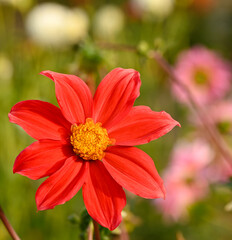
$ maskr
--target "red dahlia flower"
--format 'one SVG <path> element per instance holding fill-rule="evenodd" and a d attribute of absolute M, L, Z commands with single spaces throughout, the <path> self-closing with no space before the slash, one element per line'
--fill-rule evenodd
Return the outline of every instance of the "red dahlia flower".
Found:
<path fill-rule="evenodd" d="M 52 209 L 57 205 L 62 204 L 69 200 L 82 188 L 84 202 L 90 216 L 103 226 L 113 230 L 121 223 L 121 212 L 126 203 L 126 197 L 122 187 L 144 198 L 164 198 L 165 192 L 162 180 L 158 174 L 152 159 L 140 149 L 133 147 L 133 145 L 143 144 L 160 137 L 168 132 L 179 123 L 172 119 L 170 115 L 164 112 L 155 112 L 145 106 L 133 106 L 135 100 L 138 96 L 141 83 L 138 72 L 132 69 L 126 69 L 116 68 L 107 75 L 100 83 L 93 98 L 87 85 L 77 76 L 57 73 L 50 71 L 44 71 L 40 74 L 50 77 L 55 83 L 56 95 L 60 108 L 49 103 L 37 100 L 30 100 L 17 103 L 11 110 L 9 117 L 10 121 L 19 125 L 32 137 L 37 140 L 20 153 L 17 157 L 12 172 L 26 176 L 34 180 L 49 176 L 38 189 L 36 195 L 36 202 L 38 210 Z"/>

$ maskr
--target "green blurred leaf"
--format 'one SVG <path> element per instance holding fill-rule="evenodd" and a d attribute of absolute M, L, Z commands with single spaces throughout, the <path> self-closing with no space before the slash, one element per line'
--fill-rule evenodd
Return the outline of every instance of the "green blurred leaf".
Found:
<path fill-rule="evenodd" d="M 77 224 L 80 223 L 80 219 L 78 215 L 74 213 L 68 216 L 68 220 L 73 224 Z"/>
<path fill-rule="evenodd" d="M 80 68 L 88 72 L 92 72 L 96 71 L 99 66 L 103 63 L 104 59 L 104 58 L 101 51 L 94 45 L 90 43 L 85 43 L 87 44 L 82 45 L 80 49 Z"/>

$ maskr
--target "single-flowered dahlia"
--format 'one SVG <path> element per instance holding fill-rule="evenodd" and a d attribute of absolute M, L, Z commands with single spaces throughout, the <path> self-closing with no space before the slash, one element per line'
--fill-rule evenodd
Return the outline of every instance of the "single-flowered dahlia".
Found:
<path fill-rule="evenodd" d="M 87 85 L 78 76 L 57 73 L 50 71 L 44 71 L 40 74 L 50 77 L 55 83 L 55 87 L 59 108 L 47 102 L 36 100 L 23 101 L 16 104 L 9 114 L 10 121 L 19 125 L 32 137 L 37 140 L 20 153 L 16 159 L 13 169 L 13 173 L 18 173 L 35 180 L 45 177 L 49 177 L 40 185 L 36 193 L 36 202 L 38 210 L 52 209 L 57 205 L 62 204 L 69 200 L 82 188 L 84 202 L 90 216 L 103 226 L 113 230 L 121 223 L 121 212 L 126 203 L 126 198 L 123 188 L 145 198 L 164 198 L 165 192 L 162 180 L 158 174 L 152 159 L 140 149 L 133 147 L 133 145 L 143 144 L 160 137 L 168 132 L 179 123 L 172 119 L 170 115 L 164 112 L 155 112 L 145 106 L 133 106 L 135 100 L 138 96 L 141 83 L 139 73 L 132 69 L 115 68 L 101 81 L 93 98 Z"/>

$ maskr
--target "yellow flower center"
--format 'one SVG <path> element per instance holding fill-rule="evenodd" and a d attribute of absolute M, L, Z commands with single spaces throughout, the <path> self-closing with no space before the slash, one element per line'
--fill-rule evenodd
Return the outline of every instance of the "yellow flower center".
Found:
<path fill-rule="evenodd" d="M 105 128 L 101 127 L 101 123 L 99 123 L 99 122 L 95 124 L 91 118 L 87 118 L 85 124 L 76 125 L 76 124 L 72 125 L 71 130 L 72 134 L 70 137 L 70 141 L 73 147 L 73 151 L 83 159 L 86 160 L 101 160 L 104 156 L 104 152 L 109 145 L 113 144 L 113 140 L 111 140 L 108 136 L 107 130 Z"/>
<path fill-rule="evenodd" d="M 199 85 L 205 85 L 209 83 L 209 77 L 206 71 L 202 69 L 200 69 L 196 71 L 194 77 L 195 78 L 195 82 Z"/>

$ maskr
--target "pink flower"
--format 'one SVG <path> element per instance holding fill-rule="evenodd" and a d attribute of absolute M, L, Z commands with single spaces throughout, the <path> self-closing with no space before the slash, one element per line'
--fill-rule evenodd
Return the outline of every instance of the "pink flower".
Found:
<path fill-rule="evenodd" d="M 212 159 L 212 153 L 209 146 L 202 140 L 198 139 L 193 142 L 183 142 L 178 144 L 175 148 L 173 152 L 171 162 L 168 168 L 165 172 L 164 177 L 165 186 L 167 191 L 166 199 L 162 201 L 156 201 L 160 210 L 163 214 L 166 219 L 171 219 L 177 221 L 181 218 L 187 217 L 188 207 L 197 201 L 201 199 L 207 194 L 208 188 L 208 183 L 206 175 L 206 168 Z"/>
<path fill-rule="evenodd" d="M 226 137 L 227 135 L 231 136 L 232 130 L 232 102 L 228 101 L 221 101 L 207 107 L 206 112 L 211 122 L 218 130 L 218 131 Z M 214 160 L 210 165 L 208 169 L 208 177 L 211 182 L 227 181 L 232 175 L 232 166 L 222 158 L 220 154 L 216 154 Z M 200 127 L 203 127 L 199 119 L 197 119 L 196 122 Z"/>
<path fill-rule="evenodd" d="M 147 143 L 164 135 L 179 123 L 172 119 L 170 115 L 164 112 L 155 112 L 145 106 L 133 106 L 135 100 L 139 95 L 141 81 L 138 72 L 132 69 L 116 68 L 106 75 L 99 85 L 93 98 L 88 86 L 76 76 L 47 71 L 40 73 L 54 80 L 57 100 L 60 108 L 49 103 L 37 100 L 30 100 L 17 103 L 11 110 L 9 117 L 10 121 L 19 125 L 31 136 L 37 140 L 20 153 L 16 159 L 13 171 L 35 180 L 45 177 L 49 177 L 40 185 L 36 193 L 36 202 L 38 210 L 44 210 L 51 209 L 70 200 L 81 188 L 85 205 L 90 216 L 103 226 L 113 230 L 119 225 L 122 219 L 121 212 L 126 203 L 126 197 L 123 188 L 145 198 L 157 198 L 166 196 L 162 180 L 158 174 L 153 161 L 145 152 L 133 146 Z"/>
<path fill-rule="evenodd" d="M 221 134 L 231 134 L 232 132 L 232 102 L 230 101 L 221 101 L 216 103 L 215 103 L 207 107 L 206 112 L 207 110 L 207 114 L 211 120 L 211 123 L 215 125 L 218 129 Z"/>
<path fill-rule="evenodd" d="M 202 104 L 206 104 L 211 102 L 224 96 L 230 89 L 231 71 L 229 64 L 214 52 L 200 46 L 197 46 L 181 53 L 178 58 L 176 64 L 174 68 L 175 73 L 178 79 L 187 86 L 197 101 Z M 180 88 L 177 85 L 173 84 L 173 92 L 179 101 L 185 103 L 189 103 L 185 92 Z"/>
<path fill-rule="evenodd" d="M 217 156 L 219 158 L 215 158 L 215 160 L 210 165 L 207 170 L 207 176 L 208 180 L 212 183 L 224 182 L 228 181 L 229 178 L 232 177 L 232 166 L 227 162 L 223 159 L 221 157 Z"/>

